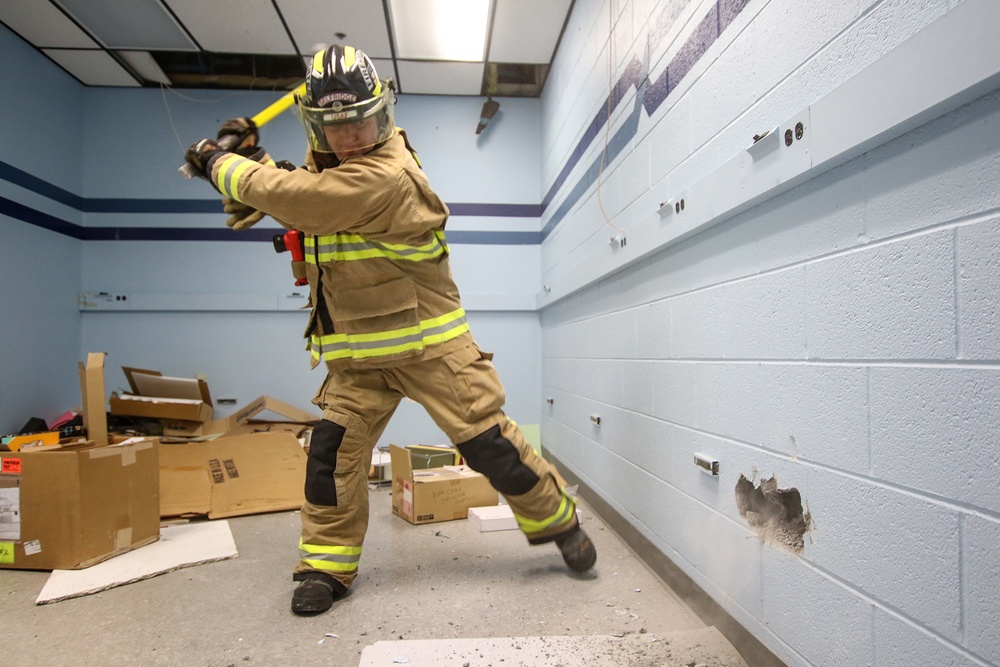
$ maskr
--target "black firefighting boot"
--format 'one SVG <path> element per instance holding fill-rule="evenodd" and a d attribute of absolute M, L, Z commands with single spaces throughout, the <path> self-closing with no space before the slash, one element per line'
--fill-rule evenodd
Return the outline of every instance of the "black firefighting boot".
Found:
<path fill-rule="evenodd" d="M 322 613 L 331 608 L 335 599 L 341 597 L 348 592 L 345 586 L 328 574 L 317 572 L 294 573 L 293 580 L 301 582 L 293 593 L 291 607 L 293 613 L 301 615 L 310 615 Z"/>
<path fill-rule="evenodd" d="M 596 561 L 596 550 L 591 540 L 578 525 L 567 533 L 556 537 L 554 541 L 560 550 L 565 562 L 570 569 L 582 573 L 593 567 Z"/>

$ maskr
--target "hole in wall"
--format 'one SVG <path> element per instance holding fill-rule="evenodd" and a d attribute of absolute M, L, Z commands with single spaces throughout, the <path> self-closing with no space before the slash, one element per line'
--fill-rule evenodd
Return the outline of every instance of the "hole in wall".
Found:
<path fill-rule="evenodd" d="M 758 486 L 741 474 L 735 489 L 737 507 L 741 515 L 758 534 L 762 541 L 778 545 L 800 554 L 804 549 L 804 535 L 810 529 L 811 515 L 803 510 L 801 495 L 796 488 L 778 489 L 777 478 L 762 479 Z"/>

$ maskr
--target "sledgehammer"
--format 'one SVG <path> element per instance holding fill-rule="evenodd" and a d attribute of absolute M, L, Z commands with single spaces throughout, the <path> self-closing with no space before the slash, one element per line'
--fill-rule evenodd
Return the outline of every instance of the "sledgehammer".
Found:
<path fill-rule="evenodd" d="M 252 121 L 259 128 L 263 126 L 285 111 L 294 104 L 296 95 L 305 95 L 306 86 L 304 82 L 252 117 Z M 217 142 L 221 149 L 228 150 L 234 148 L 240 139 L 235 135 L 227 135 Z M 188 180 L 198 174 L 189 163 L 186 163 L 177 170 Z"/>

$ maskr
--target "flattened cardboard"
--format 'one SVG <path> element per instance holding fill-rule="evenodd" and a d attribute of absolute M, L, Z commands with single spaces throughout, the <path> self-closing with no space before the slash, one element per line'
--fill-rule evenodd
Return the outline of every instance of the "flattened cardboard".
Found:
<path fill-rule="evenodd" d="M 271 412 L 286 418 L 288 421 L 270 421 L 266 423 L 303 427 L 315 425 L 319 421 L 320 417 L 272 397 L 264 395 L 247 404 L 228 417 L 205 422 L 178 420 L 166 420 L 163 425 L 165 436 L 191 437 L 225 433 L 249 433 L 255 430 L 251 426 L 254 422 L 254 417 L 265 412 Z M 302 428 L 287 428 L 291 433 L 301 434 Z"/>
<path fill-rule="evenodd" d="M 467 518 L 469 508 L 496 505 L 499 500 L 498 493 L 484 476 L 464 466 L 446 466 L 439 468 L 414 470 L 408 449 L 391 444 L 390 455 L 393 475 L 392 492 L 392 509 L 394 514 L 416 525 Z"/>
<path fill-rule="evenodd" d="M 297 439 L 289 433 L 279 432 L 220 437 L 212 441 L 177 444 L 159 443 L 160 467 L 160 516 L 165 517 L 179 517 L 206 516 L 211 519 L 277 511 L 299 509 L 304 501 L 304 491 L 306 456 Z"/>
<path fill-rule="evenodd" d="M 159 512 L 157 452 L 152 441 L 144 440 L 128 444 L 70 450 L 2 453 L 0 466 L 0 512 L 10 520 L 0 523 L 0 568 L 29 569 L 81 569 L 157 540 L 159 536 Z"/>

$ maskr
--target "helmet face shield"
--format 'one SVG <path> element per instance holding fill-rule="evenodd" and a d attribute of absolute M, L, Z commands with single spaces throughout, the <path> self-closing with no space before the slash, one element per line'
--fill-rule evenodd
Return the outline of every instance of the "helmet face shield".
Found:
<path fill-rule="evenodd" d="M 335 99 L 329 106 L 323 107 L 310 106 L 302 97 L 297 99 L 309 146 L 312 151 L 335 154 L 340 158 L 362 155 L 390 138 L 395 131 L 394 116 L 394 96 L 391 84 L 381 86 L 380 95 L 349 105 Z"/>

